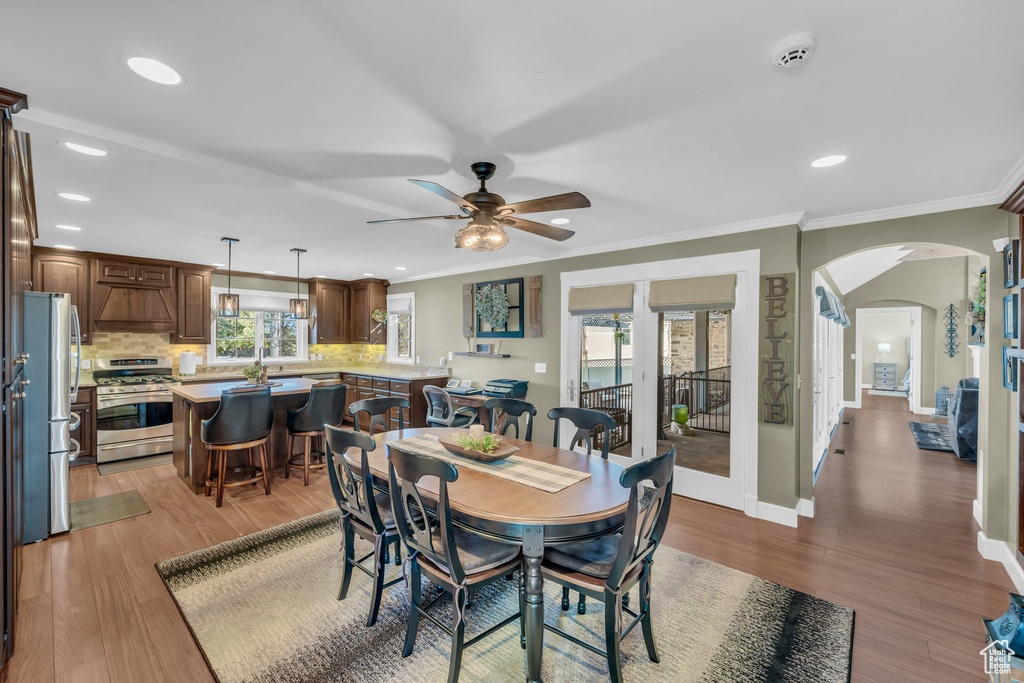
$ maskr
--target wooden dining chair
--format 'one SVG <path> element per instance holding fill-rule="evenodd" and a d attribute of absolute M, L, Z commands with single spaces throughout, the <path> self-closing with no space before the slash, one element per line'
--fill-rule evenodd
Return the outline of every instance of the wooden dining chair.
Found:
<path fill-rule="evenodd" d="M 538 411 L 533 404 L 519 399 L 499 398 L 490 398 L 484 402 L 484 407 L 490 411 L 490 422 L 489 429 L 490 433 L 506 435 L 513 428 L 515 432 L 515 438 L 522 438 L 527 441 L 532 441 L 532 434 L 534 418 Z M 520 437 L 520 418 L 524 413 L 527 417 L 524 437 Z M 496 417 L 499 410 L 503 412 L 505 416 L 500 425 L 496 430 Z"/>
<path fill-rule="evenodd" d="M 338 596 L 339 601 L 346 598 L 354 567 L 372 577 L 374 582 L 369 613 L 366 623 L 367 627 L 373 626 L 377 619 L 384 589 L 402 581 L 400 577 L 384 583 L 385 568 L 388 562 L 387 547 L 393 544 L 396 558 L 400 557 L 399 550 L 400 536 L 397 530 L 389 496 L 374 490 L 374 478 L 369 469 L 367 451 L 375 450 L 376 444 L 368 435 L 328 425 L 325 429 L 328 472 L 334 499 L 342 513 L 340 522 L 344 540 L 344 570 Z M 355 534 L 372 543 L 374 551 L 359 559 L 355 559 L 354 544 Z M 355 477 L 345 455 L 350 448 L 359 448 L 360 477 Z M 374 558 L 372 572 L 362 565 L 370 557 Z"/>
<path fill-rule="evenodd" d="M 403 658 L 413 652 L 421 614 L 452 638 L 448 683 L 457 683 L 463 650 L 517 619 L 520 619 L 520 641 L 523 642 L 523 610 L 524 594 L 520 577 L 519 611 L 465 641 L 466 609 L 470 593 L 521 570 L 520 547 L 496 542 L 453 526 L 447 485 L 458 478 L 458 470 L 452 465 L 441 460 L 405 451 L 390 442 L 388 446 L 390 496 L 398 530 L 409 553 L 405 570 L 410 592 L 410 604 Z M 427 605 L 421 605 L 421 574 L 452 595 L 454 616 L 450 629 L 427 612 L 444 594 L 437 594 Z M 437 478 L 438 482 L 436 513 L 436 528 L 431 528 L 429 515 L 415 516 L 425 509 L 418 483 L 425 477 Z"/>
<path fill-rule="evenodd" d="M 654 636 L 651 613 L 651 565 L 667 524 L 671 505 L 675 452 L 674 447 L 663 455 L 636 463 L 625 469 L 620 477 L 620 485 L 631 490 L 622 533 L 583 543 L 551 547 L 546 550 L 542 567 L 543 578 L 604 602 L 605 608 L 605 636 L 606 650 L 602 650 L 546 623 L 545 628 L 607 658 L 611 681 L 617 683 L 622 681 L 620 640 L 639 622 L 642 628 L 649 657 L 655 663 L 660 662 Z M 639 501 L 643 488 L 638 484 L 648 479 L 654 484 L 655 493 L 650 506 L 642 511 Z M 639 583 L 639 612 L 633 612 L 621 599 Z M 622 611 L 633 617 L 633 622 L 623 628 Z"/>
<path fill-rule="evenodd" d="M 559 420 L 566 419 L 577 429 L 569 442 L 568 448 L 573 449 L 577 443 L 582 443 L 586 446 L 588 455 L 592 454 L 593 450 L 592 434 L 597 427 L 604 427 L 604 433 L 601 442 L 601 458 L 608 459 L 611 432 L 615 427 L 615 420 L 606 413 L 595 410 L 573 407 L 558 407 L 550 409 L 547 416 L 554 421 L 554 434 L 553 445 L 559 448 Z"/>
<path fill-rule="evenodd" d="M 393 409 L 397 409 L 398 419 L 398 429 L 404 429 L 404 410 L 410 407 L 409 399 L 398 397 L 380 397 L 356 401 L 350 404 L 348 410 L 353 419 L 354 431 L 361 432 L 359 412 L 365 412 L 369 417 L 368 434 L 373 435 L 377 426 L 382 426 L 384 431 L 391 431 L 388 414 Z"/>

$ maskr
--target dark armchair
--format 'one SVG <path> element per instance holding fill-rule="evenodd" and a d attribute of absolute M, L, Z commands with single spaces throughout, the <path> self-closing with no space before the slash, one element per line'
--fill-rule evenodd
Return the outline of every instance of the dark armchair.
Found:
<path fill-rule="evenodd" d="M 953 397 L 949 403 L 947 416 L 948 420 L 950 441 L 957 456 L 966 461 L 976 462 L 977 458 L 979 378 L 967 378 L 960 380 L 956 388 Z"/>

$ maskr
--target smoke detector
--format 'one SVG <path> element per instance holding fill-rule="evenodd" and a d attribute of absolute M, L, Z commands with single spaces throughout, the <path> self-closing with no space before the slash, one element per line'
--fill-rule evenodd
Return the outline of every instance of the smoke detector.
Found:
<path fill-rule="evenodd" d="M 800 65 L 810 58 L 816 45 L 816 39 L 808 33 L 799 33 L 787 37 L 776 44 L 774 48 L 772 61 L 777 66 L 783 68 L 792 68 Z"/>

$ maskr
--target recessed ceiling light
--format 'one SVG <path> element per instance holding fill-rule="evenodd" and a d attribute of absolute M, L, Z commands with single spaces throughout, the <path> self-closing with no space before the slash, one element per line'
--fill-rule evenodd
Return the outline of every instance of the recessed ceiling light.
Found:
<path fill-rule="evenodd" d="M 61 141 L 60 144 L 69 150 L 90 156 L 107 156 L 108 152 L 104 150 L 80 144 L 67 141 Z"/>
<path fill-rule="evenodd" d="M 397 266 L 396 265 L 395 270 L 402 271 L 408 270 L 407 269 L 407 268 L 403 266 Z"/>
<path fill-rule="evenodd" d="M 218 268 L 226 267 L 226 264 L 220 263 L 211 263 L 212 266 Z"/>
<path fill-rule="evenodd" d="M 60 249 L 64 249 L 73 250 L 76 248 L 74 247 L 69 245 L 55 244 L 54 247 Z"/>
<path fill-rule="evenodd" d="M 276 271 L 270 270 L 264 270 L 263 273 L 266 274 L 276 274 Z"/>
<path fill-rule="evenodd" d="M 81 231 L 81 228 L 76 226 L 63 224 L 58 224 L 54 227 L 64 230 L 73 231 Z"/>
<path fill-rule="evenodd" d="M 62 198 L 70 201 L 81 202 L 89 202 L 92 200 L 88 197 L 80 194 L 72 193 L 62 192 L 57 195 Z"/>
<path fill-rule="evenodd" d="M 570 223 L 570 219 L 564 218 L 555 218 L 550 220 L 550 223 L 554 225 L 562 225 Z"/>
<path fill-rule="evenodd" d="M 823 168 L 833 166 L 842 163 L 847 159 L 847 155 L 831 155 L 823 157 L 811 162 L 811 166 L 817 168 Z"/>
<path fill-rule="evenodd" d="M 374 274 L 372 273 L 363 273 L 363 277 L 374 277 Z"/>
<path fill-rule="evenodd" d="M 177 85 L 181 83 L 183 79 L 178 72 L 165 64 L 154 59 L 142 57 L 132 57 L 127 60 L 127 66 L 137 74 L 151 81 L 165 85 Z"/>

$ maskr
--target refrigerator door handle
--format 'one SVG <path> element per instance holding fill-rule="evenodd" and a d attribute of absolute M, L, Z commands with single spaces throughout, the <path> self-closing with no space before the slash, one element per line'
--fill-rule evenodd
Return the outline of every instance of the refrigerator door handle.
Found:
<path fill-rule="evenodd" d="M 70 439 L 73 449 L 69 455 L 69 460 L 73 461 L 77 458 L 81 451 L 81 447 L 79 443 L 74 439 Z"/>
<path fill-rule="evenodd" d="M 72 305 L 70 308 L 74 331 L 74 336 L 72 340 L 76 347 L 75 358 L 75 376 L 74 387 L 71 397 L 72 402 L 77 400 L 79 391 L 82 360 L 82 348 L 80 324 L 80 320 L 76 306 Z"/>
<path fill-rule="evenodd" d="M 69 421 L 69 431 L 73 431 L 78 429 L 80 425 L 81 421 L 81 414 L 72 412 Z"/>

